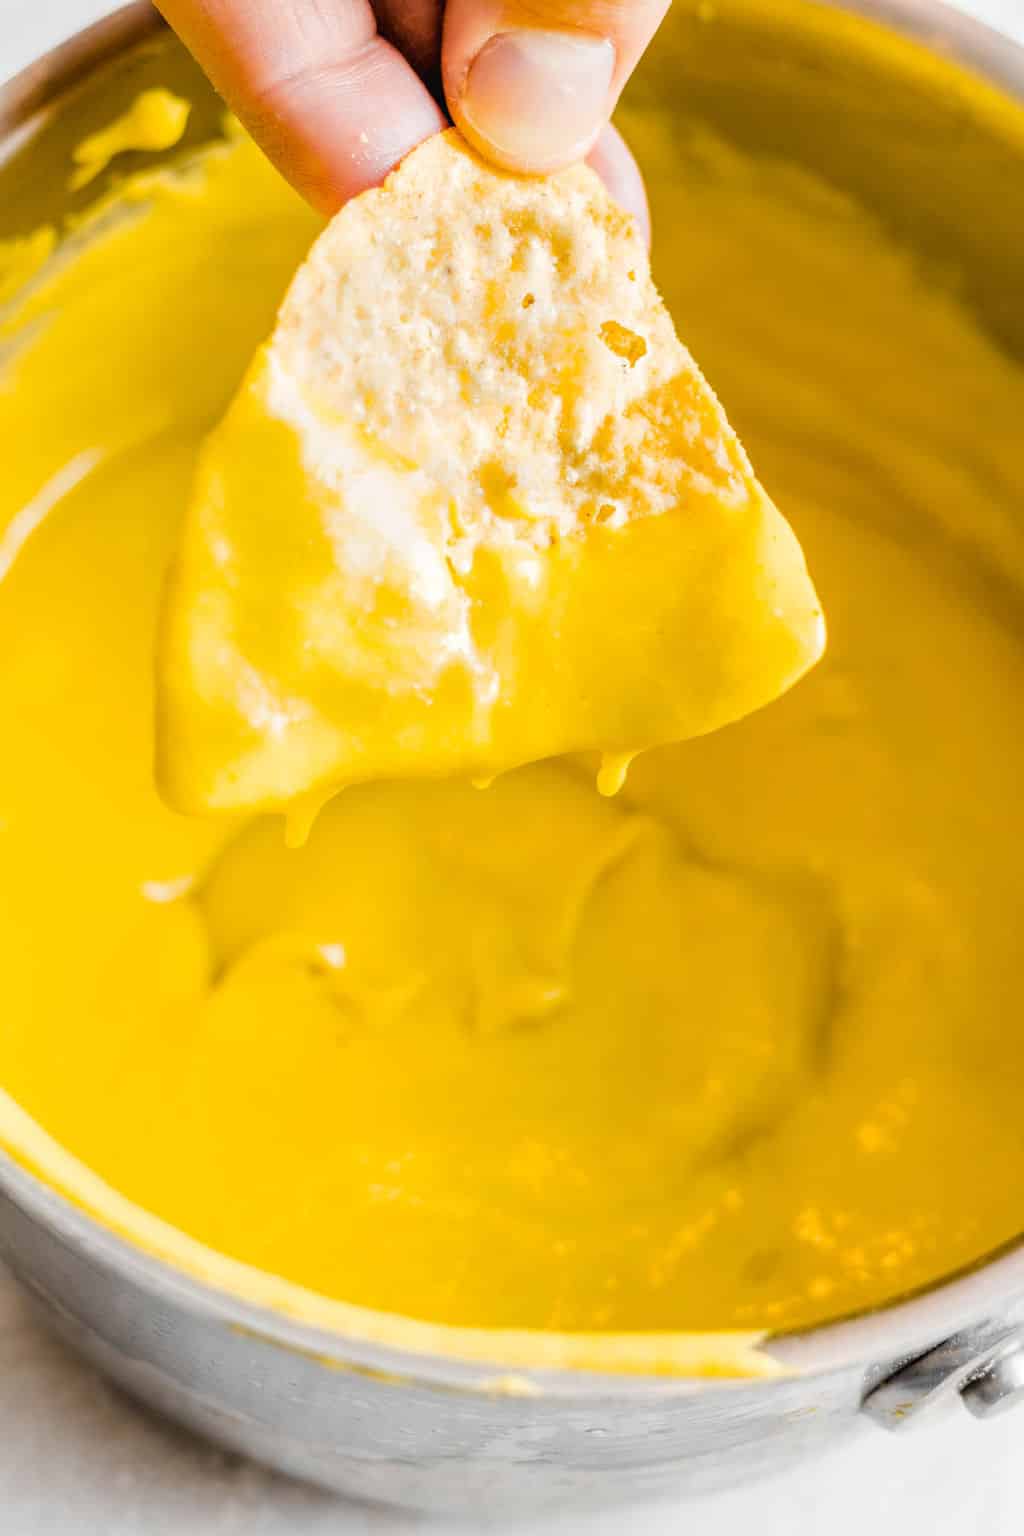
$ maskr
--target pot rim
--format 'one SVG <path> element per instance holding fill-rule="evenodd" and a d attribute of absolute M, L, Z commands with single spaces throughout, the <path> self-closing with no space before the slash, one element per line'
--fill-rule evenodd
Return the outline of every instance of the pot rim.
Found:
<path fill-rule="evenodd" d="M 285 1312 L 256 1304 L 202 1279 L 126 1240 L 34 1174 L 0 1145 L 0 1194 L 60 1242 L 191 1313 L 226 1324 L 266 1343 L 357 1371 L 382 1372 L 405 1382 L 471 1391 L 490 1390 L 510 1373 L 499 1357 L 487 1364 L 439 1354 L 418 1353 L 292 1319 Z M 792 1378 L 910 1358 L 987 1317 L 1003 1314 L 1013 1301 L 1024 1301 L 1024 1232 L 970 1267 L 894 1304 L 797 1333 L 768 1336 L 764 1349 Z M 0 163 L 31 136 L 44 116 L 103 64 L 170 29 L 148 0 L 131 1 L 77 32 L 0 85 Z M 944 0 L 805 0 L 806 4 L 848 11 L 902 34 L 970 70 L 1024 103 L 1024 45 Z M 712 1380 L 632 1374 L 611 1376 L 576 1368 L 536 1368 L 515 1369 L 515 1380 L 535 1384 L 549 1397 L 591 1400 L 604 1397 L 647 1399 L 700 1391 L 722 1393 L 744 1387 L 771 1390 L 771 1380 Z"/>

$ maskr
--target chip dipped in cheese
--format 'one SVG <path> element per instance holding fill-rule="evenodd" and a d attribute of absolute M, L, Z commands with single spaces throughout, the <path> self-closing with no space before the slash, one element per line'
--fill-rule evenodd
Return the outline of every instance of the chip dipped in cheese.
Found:
<path fill-rule="evenodd" d="M 348 204 L 320 237 L 285 298 L 276 327 L 203 455 L 165 600 L 159 667 L 159 769 L 169 801 L 188 812 L 286 808 L 360 780 L 454 776 L 486 781 L 524 762 L 586 749 L 604 753 L 603 788 L 614 789 L 629 758 L 647 747 L 709 732 L 777 698 L 820 657 L 824 622 L 796 537 L 759 484 L 714 395 L 680 340 L 653 284 L 641 233 L 583 165 L 541 181 L 491 169 L 452 131 L 418 148 L 383 185 Z"/>

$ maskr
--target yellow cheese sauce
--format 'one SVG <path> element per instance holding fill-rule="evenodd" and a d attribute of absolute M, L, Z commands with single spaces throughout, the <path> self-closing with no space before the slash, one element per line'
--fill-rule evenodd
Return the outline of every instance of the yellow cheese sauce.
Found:
<path fill-rule="evenodd" d="M 141 92 L 127 111 L 104 128 L 89 136 L 76 146 L 73 155 L 76 168 L 68 179 L 69 190 L 77 191 L 93 182 L 118 156 L 131 151 L 154 152 L 172 148 L 178 144 L 186 128 L 190 112 L 190 104 L 162 87 Z"/>
<path fill-rule="evenodd" d="M 154 790 L 152 655 L 160 589 L 202 435 L 223 410 L 314 232 L 314 221 L 245 140 L 234 139 L 174 174 L 135 178 L 33 274 L 0 324 L 0 695 L 7 745 L 0 757 L 0 1138 L 120 1229 L 175 1253 L 143 1210 L 219 1253 L 338 1302 L 471 1329 L 684 1332 L 791 1329 L 883 1302 L 971 1262 L 1020 1230 L 1024 1065 L 1019 1036 L 1024 640 L 1020 620 L 1023 376 L 855 205 L 784 165 L 746 160 L 701 130 L 626 117 L 651 182 L 657 225 L 656 267 L 668 301 L 805 547 L 831 626 L 830 654 L 784 701 L 718 735 L 644 757 L 615 801 L 595 795 L 592 763 L 562 762 L 520 771 L 483 790 L 460 784 L 352 788 L 326 807 L 301 851 L 284 848 L 280 818 L 212 825 L 171 814 Z M 715 1368 L 698 1350 L 658 1358 Z M 313 1315 L 280 1284 L 276 1301 Z"/>

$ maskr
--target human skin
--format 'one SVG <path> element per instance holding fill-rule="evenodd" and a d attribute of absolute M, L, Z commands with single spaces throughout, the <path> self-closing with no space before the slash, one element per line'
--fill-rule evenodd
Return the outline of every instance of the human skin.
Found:
<path fill-rule="evenodd" d="M 455 0 L 248 0 L 159 0 L 161 9 L 257 141 L 293 185 L 322 213 L 331 215 L 350 197 L 379 182 L 409 150 L 446 124 L 446 112 L 483 155 L 508 169 L 541 174 L 587 157 L 621 204 L 635 214 L 648 234 L 649 219 L 643 182 L 632 155 L 609 120 L 623 88 L 668 8 L 667 0 Z"/>

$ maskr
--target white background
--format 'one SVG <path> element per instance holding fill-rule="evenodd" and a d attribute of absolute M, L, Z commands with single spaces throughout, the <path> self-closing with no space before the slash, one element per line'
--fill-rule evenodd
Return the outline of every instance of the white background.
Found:
<path fill-rule="evenodd" d="M 0 1272 L 0 1536 L 332 1536 L 398 1536 L 415 1530 L 445 1536 L 444 1525 L 352 1506 L 235 1463 L 142 1416 L 34 1327 L 7 1278 Z M 713 1536 L 864 1536 L 872 1531 L 933 1536 L 1016 1536 L 1024 1531 L 1024 1412 L 982 1427 L 957 1407 L 946 1421 L 895 1439 L 866 1424 L 859 1440 L 842 1453 L 778 1482 L 694 1503 L 528 1526 L 528 1536 Z M 109 0 L 0 0 L 0 79 L 9 75 L 64 35 L 114 7 Z M 964 7 L 1024 37 L 1024 0 L 964 0 Z M 496 1516 L 472 1529 L 494 1533 L 512 1530 Z"/>

